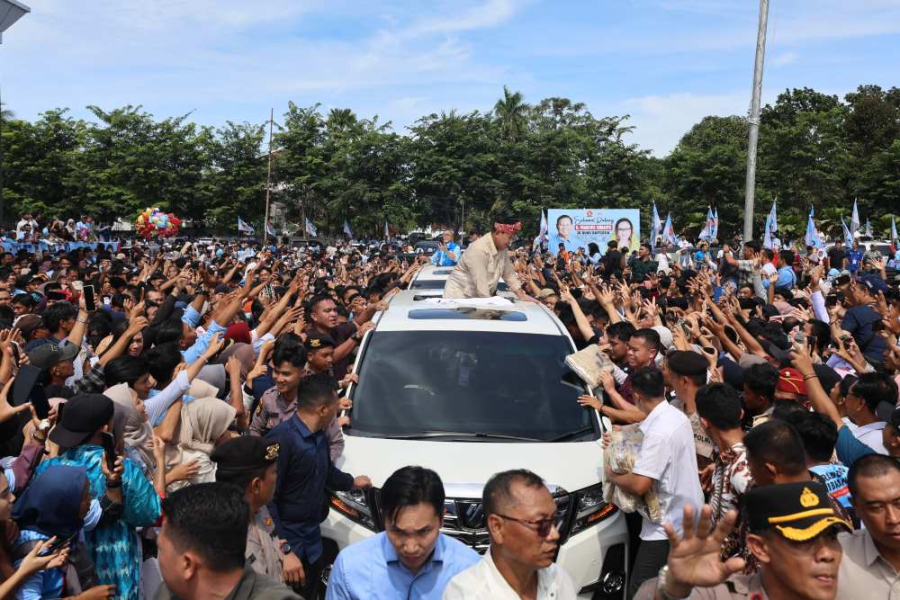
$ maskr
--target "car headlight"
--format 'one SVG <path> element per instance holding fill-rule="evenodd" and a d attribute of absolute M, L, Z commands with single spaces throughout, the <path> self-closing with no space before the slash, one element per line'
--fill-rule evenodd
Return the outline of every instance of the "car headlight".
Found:
<path fill-rule="evenodd" d="M 356 489 L 354 490 L 333 492 L 330 499 L 330 505 L 341 514 L 360 524 L 374 532 L 378 532 L 372 512 L 364 491 Z"/>
<path fill-rule="evenodd" d="M 617 509 L 614 505 L 604 501 L 602 483 L 583 490 L 577 493 L 577 502 L 575 519 L 570 533 L 573 535 L 603 520 L 615 512 Z"/>

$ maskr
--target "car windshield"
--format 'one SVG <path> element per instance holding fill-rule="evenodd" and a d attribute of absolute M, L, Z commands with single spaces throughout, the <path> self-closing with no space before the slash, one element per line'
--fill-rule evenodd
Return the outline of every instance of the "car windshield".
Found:
<path fill-rule="evenodd" d="M 576 400 L 585 391 L 563 360 L 573 350 L 563 336 L 487 332 L 425 331 L 373 332 L 361 361 L 360 383 L 353 392 L 352 427 L 346 434 L 380 437 L 430 437 L 436 440 L 478 436 L 488 441 L 504 437 L 543 441 L 586 439 L 593 436 L 593 418 Z"/>

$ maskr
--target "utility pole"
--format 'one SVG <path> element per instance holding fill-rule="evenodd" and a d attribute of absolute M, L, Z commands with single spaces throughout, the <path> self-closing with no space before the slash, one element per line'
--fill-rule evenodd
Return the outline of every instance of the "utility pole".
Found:
<path fill-rule="evenodd" d="M 271 108 L 270 113 L 270 121 L 269 144 L 267 176 L 266 193 L 265 210 L 264 231 L 264 246 L 267 243 L 270 213 L 270 199 L 271 181 L 272 159 L 273 122 L 274 118 L 274 108 Z"/>
<path fill-rule="evenodd" d="M 752 95 L 749 122 L 749 132 L 748 155 L 745 196 L 745 207 L 743 240 L 747 242 L 753 240 L 753 223 L 755 196 L 755 180 L 757 151 L 760 117 L 760 106 L 762 87 L 769 0 L 760 0 L 760 6 L 757 42 L 754 67 Z"/>

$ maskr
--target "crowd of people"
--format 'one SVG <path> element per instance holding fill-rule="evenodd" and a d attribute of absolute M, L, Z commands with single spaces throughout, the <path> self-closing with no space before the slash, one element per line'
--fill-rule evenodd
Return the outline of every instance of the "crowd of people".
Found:
<path fill-rule="evenodd" d="M 568 330 L 577 349 L 602 356 L 600 385 L 577 401 L 613 425 L 601 442 L 608 453 L 625 437 L 639 440 L 632 467 L 598 473 L 598 478 L 645 509 L 626 514 L 631 540 L 629 598 L 860 598 L 889 598 L 900 579 L 900 370 L 900 293 L 884 258 L 864 252 L 774 252 L 751 241 L 713 254 L 701 246 L 684 262 L 645 244 L 632 253 L 622 242 L 553 256 L 537 245 L 512 249 L 521 226 L 516 217 L 498 216 L 492 229 L 462 248 L 448 230 L 432 259 L 339 243 L 316 250 L 243 243 L 148 245 L 9 252 L 0 255 L 0 479 L 0 598 L 263 598 L 574 598 L 579 590 L 555 560 L 560 544 L 554 499 L 543 481 L 554 474 L 515 469 L 495 474 L 484 486 L 482 505 L 491 544 L 484 556 L 441 532 L 446 492 L 439 473 L 411 464 L 378 483 L 383 532 L 341 550 L 330 569 L 320 529 L 332 491 L 368 489 L 374 484 L 364 473 L 345 473 L 335 466 L 353 422 L 353 360 L 377 313 L 428 263 L 453 268 L 444 296 L 458 299 L 494 296 L 502 279 L 518 302 L 542 302 Z"/>

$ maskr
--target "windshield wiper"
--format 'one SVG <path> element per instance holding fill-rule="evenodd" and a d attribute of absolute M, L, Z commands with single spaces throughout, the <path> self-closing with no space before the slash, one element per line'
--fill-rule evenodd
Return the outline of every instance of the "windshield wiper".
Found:
<path fill-rule="evenodd" d="M 547 442 L 556 442 L 565 441 L 569 439 L 572 439 L 590 432 L 592 433 L 594 430 L 592 426 L 586 426 L 586 427 L 560 435 L 560 436 L 546 440 L 541 440 Z"/>
<path fill-rule="evenodd" d="M 529 442 L 538 442 L 545 441 L 537 438 L 500 434 L 477 432 L 458 432 L 434 430 L 436 431 L 427 431 L 411 434 L 389 435 L 384 437 L 387 439 L 406 439 L 411 440 L 441 438 L 445 437 L 473 439 L 483 439 L 488 440 L 493 439 Z"/>

